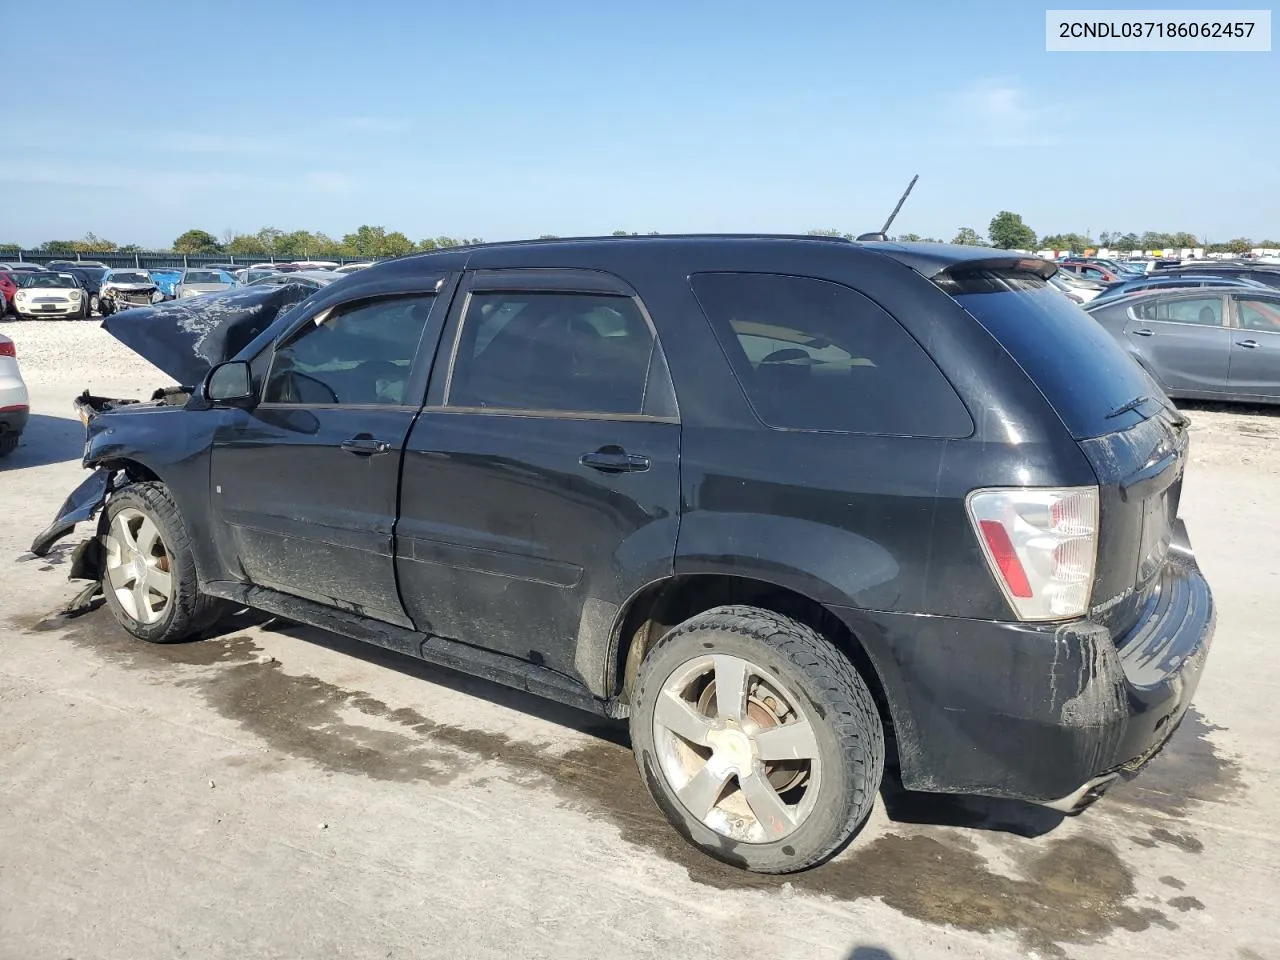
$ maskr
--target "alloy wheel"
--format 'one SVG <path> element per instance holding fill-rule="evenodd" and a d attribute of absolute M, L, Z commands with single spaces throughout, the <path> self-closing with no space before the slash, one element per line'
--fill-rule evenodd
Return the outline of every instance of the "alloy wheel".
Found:
<path fill-rule="evenodd" d="M 667 678 L 658 696 L 653 715 L 653 736 L 662 773 L 683 806 L 702 823 L 722 836 L 746 843 L 773 843 L 790 835 L 802 825 L 815 808 L 822 772 L 814 726 L 792 693 L 772 673 L 739 657 L 715 653 L 685 663 Z"/>
<path fill-rule="evenodd" d="M 164 618 L 172 607 L 174 590 L 172 558 L 154 521 L 141 511 L 127 506 L 114 516 L 105 537 L 107 581 L 123 611 L 138 623 L 153 624 Z"/>

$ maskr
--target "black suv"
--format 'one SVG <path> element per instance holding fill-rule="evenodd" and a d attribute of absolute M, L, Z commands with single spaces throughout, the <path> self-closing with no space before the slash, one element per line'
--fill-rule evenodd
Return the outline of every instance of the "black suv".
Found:
<path fill-rule="evenodd" d="M 870 813 L 888 759 L 910 790 L 998 795 L 1074 811 L 1155 753 L 1178 725 L 1196 688 L 1214 626 L 1213 602 L 1176 514 L 1187 452 L 1185 421 L 1108 334 L 1046 284 L 1054 264 L 990 249 L 800 238 L 719 236 L 602 239 L 486 245 L 383 262 L 313 293 L 294 287 L 232 290 L 214 306 L 178 302 L 110 317 L 105 326 L 188 386 L 143 403 L 82 398 L 89 429 L 84 463 L 95 470 L 33 546 L 36 553 L 98 513 L 96 535 L 76 552 L 73 575 L 102 581 L 106 602 L 123 627 L 141 640 L 172 643 L 199 635 L 234 603 L 316 625 L 615 717 L 627 717 L 643 781 L 678 831 L 710 855 L 753 870 L 780 873 L 811 867 L 838 851 Z"/>

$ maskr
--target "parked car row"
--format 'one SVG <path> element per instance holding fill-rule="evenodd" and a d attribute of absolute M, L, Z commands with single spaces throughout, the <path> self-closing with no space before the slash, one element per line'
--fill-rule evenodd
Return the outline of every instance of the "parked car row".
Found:
<path fill-rule="evenodd" d="M 1083 308 L 1124 347 L 1126 351 L 1169 398 L 1231 400 L 1259 403 L 1280 403 L 1280 265 L 1243 260 L 1188 261 L 1175 263 L 1136 263 L 1094 258 L 1063 258 L 1049 283 Z"/>
<path fill-rule="evenodd" d="M 97 313 L 105 317 L 127 308 L 223 291 L 244 285 L 297 283 L 314 291 L 348 274 L 372 266 L 371 262 L 339 266 L 320 261 L 286 264 L 261 263 L 242 268 L 231 263 L 177 270 L 112 268 L 95 261 L 51 261 L 43 266 L 27 263 L 0 263 L 0 318 L 11 312 L 20 320 L 41 317 L 83 319 Z"/>

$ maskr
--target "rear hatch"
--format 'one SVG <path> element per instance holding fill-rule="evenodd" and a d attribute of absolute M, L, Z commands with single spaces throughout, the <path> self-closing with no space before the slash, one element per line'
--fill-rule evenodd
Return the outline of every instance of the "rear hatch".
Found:
<path fill-rule="evenodd" d="M 1119 639 L 1133 628 L 1159 585 L 1166 558 L 1178 524 L 1178 507 L 1188 446 L 1187 423 L 1157 385 L 1093 319 L 1045 283 L 1054 266 L 1043 261 L 1024 260 L 1000 266 L 967 263 L 934 278 L 1008 351 L 1046 398 L 1094 468 L 1099 484 L 1099 524 L 1097 562 L 1089 615 Z"/>

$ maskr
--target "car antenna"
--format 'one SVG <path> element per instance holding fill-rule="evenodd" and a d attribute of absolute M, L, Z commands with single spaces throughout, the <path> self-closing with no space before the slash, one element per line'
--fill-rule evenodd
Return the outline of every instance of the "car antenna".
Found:
<path fill-rule="evenodd" d="M 856 239 L 860 241 L 888 241 L 888 231 L 890 227 L 913 188 L 919 178 L 917 173 L 912 178 L 890 215 L 879 232 L 861 234 Z"/>

